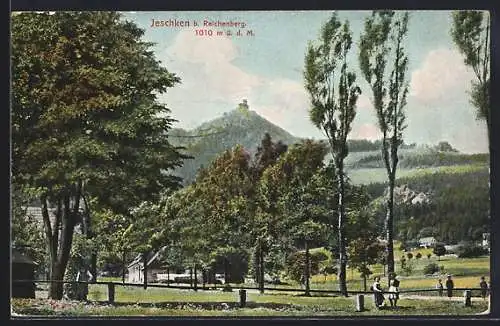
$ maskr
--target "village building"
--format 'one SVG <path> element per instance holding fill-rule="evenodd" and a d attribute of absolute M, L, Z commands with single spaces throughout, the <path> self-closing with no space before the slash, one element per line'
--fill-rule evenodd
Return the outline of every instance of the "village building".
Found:
<path fill-rule="evenodd" d="M 433 237 L 423 237 L 418 240 L 419 244 L 419 247 L 424 248 L 430 248 L 434 246 L 437 242 L 435 238 Z"/>
<path fill-rule="evenodd" d="M 12 248 L 11 253 L 12 281 L 12 298 L 35 298 L 35 292 L 36 286 L 34 282 L 14 282 L 17 280 L 23 280 L 23 281 L 35 279 L 35 267 L 38 264 L 15 248 Z"/>
<path fill-rule="evenodd" d="M 166 270 L 166 266 L 160 261 L 161 255 L 161 249 L 155 253 L 150 253 L 147 258 L 147 278 L 148 282 L 154 282 L 159 281 L 158 274 L 164 274 Z M 128 282 L 133 283 L 140 283 L 144 282 L 144 262 L 143 255 L 139 253 L 134 259 L 128 266 Z"/>
<path fill-rule="evenodd" d="M 482 247 L 488 250 L 490 250 L 490 233 L 488 232 L 482 234 Z"/>

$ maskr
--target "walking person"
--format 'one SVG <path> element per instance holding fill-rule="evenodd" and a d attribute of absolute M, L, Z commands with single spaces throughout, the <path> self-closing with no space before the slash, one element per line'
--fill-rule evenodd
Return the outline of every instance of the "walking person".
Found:
<path fill-rule="evenodd" d="M 452 278 L 452 277 L 449 273 L 447 276 L 447 280 L 445 284 L 446 286 L 447 291 L 447 295 L 451 301 L 452 295 L 453 297 L 453 292 L 454 284 Z"/>
<path fill-rule="evenodd" d="M 481 289 L 481 296 L 485 301 L 488 291 L 488 285 L 486 281 L 484 275 L 483 277 L 482 275 L 481 280 L 479 285 Z"/>
<path fill-rule="evenodd" d="M 438 291 L 438 295 L 441 297 L 443 295 L 443 291 L 444 289 L 443 284 L 441 279 L 438 279 L 438 283 L 436 284 L 436 288 Z"/>
<path fill-rule="evenodd" d="M 374 302 L 376 307 L 380 309 L 383 305 L 384 300 L 383 291 L 380 284 L 380 277 L 376 276 L 374 279 L 374 283 L 372 284 L 371 289 L 373 291 L 374 295 Z"/>

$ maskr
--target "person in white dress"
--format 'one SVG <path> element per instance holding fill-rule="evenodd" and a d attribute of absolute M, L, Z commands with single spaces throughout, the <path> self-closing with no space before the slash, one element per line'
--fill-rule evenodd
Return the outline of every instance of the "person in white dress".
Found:
<path fill-rule="evenodd" d="M 399 298 L 399 280 L 397 280 L 394 276 L 394 278 L 390 280 L 388 292 L 389 292 L 389 299 L 391 307 L 397 307 L 397 302 Z"/>

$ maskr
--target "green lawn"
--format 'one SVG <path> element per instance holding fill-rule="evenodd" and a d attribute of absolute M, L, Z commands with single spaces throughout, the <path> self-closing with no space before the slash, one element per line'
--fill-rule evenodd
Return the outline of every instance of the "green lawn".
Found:
<path fill-rule="evenodd" d="M 279 292 L 267 291 L 262 295 L 254 291 L 248 291 L 249 307 L 242 309 L 237 307 L 238 299 L 238 285 L 234 285 L 235 291 L 229 292 L 201 290 L 201 284 L 199 291 L 149 287 L 145 291 L 142 287 L 132 286 L 115 286 L 115 296 L 116 306 L 111 306 L 101 303 L 108 300 L 107 285 L 90 285 L 88 298 L 92 303 L 87 304 L 77 303 L 66 304 L 45 299 L 25 300 L 13 299 L 14 310 L 21 313 L 45 314 L 133 316 L 139 315 L 190 316 L 196 315 L 205 316 L 303 316 L 380 315 L 429 315 L 450 314 L 454 315 L 473 314 L 486 310 L 487 302 L 475 301 L 472 308 L 465 308 L 461 302 L 451 302 L 445 299 L 418 300 L 409 298 L 408 294 L 402 293 L 400 302 L 402 308 L 398 310 L 373 310 L 371 295 L 365 297 L 367 311 L 362 313 L 354 312 L 354 296 L 349 298 L 328 296 L 303 297 L 303 292 Z M 411 276 L 403 275 L 399 270 L 400 262 L 396 261 L 396 268 L 401 280 L 401 290 L 424 289 L 434 288 L 437 278 L 444 275 L 423 276 L 423 267 L 432 261 L 445 267 L 445 273 L 452 273 L 456 288 L 478 288 L 480 276 L 489 277 L 489 257 L 461 259 L 450 256 L 428 259 L 424 256 L 420 259 L 412 259 L 414 270 Z M 311 280 L 311 289 L 321 289 L 338 290 L 337 275 L 314 275 Z M 357 270 L 347 269 L 348 290 L 355 291 L 363 290 L 363 284 Z M 291 282 L 287 285 L 268 285 L 268 287 L 299 288 L 298 284 Z M 382 266 L 372 266 L 373 274 L 382 276 L 383 272 Z M 101 281 L 122 281 L 118 278 L 100 278 Z M 421 292 L 420 295 L 435 296 L 435 292 Z M 382 278 L 382 286 L 387 289 L 386 278 Z M 462 291 L 458 290 L 453 294 L 458 297 L 462 296 Z M 403 253 L 396 249 L 397 260 Z M 368 288 L 371 283 L 371 277 L 367 282 Z M 473 295 L 478 296 L 477 290 Z"/>
<path fill-rule="evenodd" d="M 389 316 L 410 315 L 467 315 L 479 313 L 487 309 L 487 301 L 475 301 L 472 307 L 466 307 L 460 302 L 451 302 L 445 299 L 439 300 L 431 300 L 401 299 L 399 303 L 400 309 L 387 309 L 379 310 L 374 308 L 371 296 L 365 296 L 365 312 L 355 312 L 355 297 L 307 297 L 292 295 L 278 295 L 250 293 L 248 297 L 248 304 L 246 308 L 238 308 L 238 292 L 228 293 L 217 292 L 213 293 L 185 291 L 169 289 L 164 291 L 163 301 L 149 304 L 119 304 L 114 306 L 105 304 L 92 304 L 55 302 L 48 300 L 42 302 L 38 299 L 13 299 L 13 310 L 17 313 L 35 315 L 41 314 L 46 315 L 97 316 L 255 316 L 352 316 L 375 315 Z"/>

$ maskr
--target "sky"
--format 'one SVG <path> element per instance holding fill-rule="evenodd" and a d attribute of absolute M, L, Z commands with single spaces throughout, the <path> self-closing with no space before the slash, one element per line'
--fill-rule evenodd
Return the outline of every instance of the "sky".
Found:
<path fill-rule="evenodd" d="M 309 121 L 309 97 L 303 85 L 304 56 L 308 42 L 316 40 L 322 25 L 330 18 L 332 11 L 233 11 L 220 12 L 123 12 L 124 18 L 134 22 L 145 31 L 144 40 L 154 43 L 153 50 L 158 60 L 171 72 L 180 77 L 182 82 L 159 96 L 159 100 L 170 108 L 173 117 L 179 121 L 174 127 L 191 129 L 234 109 L 243 99 L 247 99 L 250 109 L 297 137 L 324 138 L 323 134 Z M 475 119 L 475 110 L 469 102 L 470 84 L 474 77 L 472 70 L 464 65 L 463 59 L 450 37 L 451 11 L 416 11 L 410 13 L 409 30 L 405 45 L 409 59 L 408 79 L 410 87 L 406 110 L 408 126 L 404 133 L 405 143 L 433 144 L 446 140 L 463 153 L 488 152 L 486 124 Z M 372 97 L 371 91 L 359 72 L 357 60 L 358 44 L 364 21 L 370 11 L 338 11 L 341 21 L 348 20 L 353 34 L 354 43 L 350 55 L 350 69 L 357 73 L 362 93 L 358 101 L 356 117 L 349 138 L 374 140 L 380 138 L 375 111 L 371 103 Z M 240 25 L 232 27 L 204 26 L 204 22 L 234 22 Z"/>

